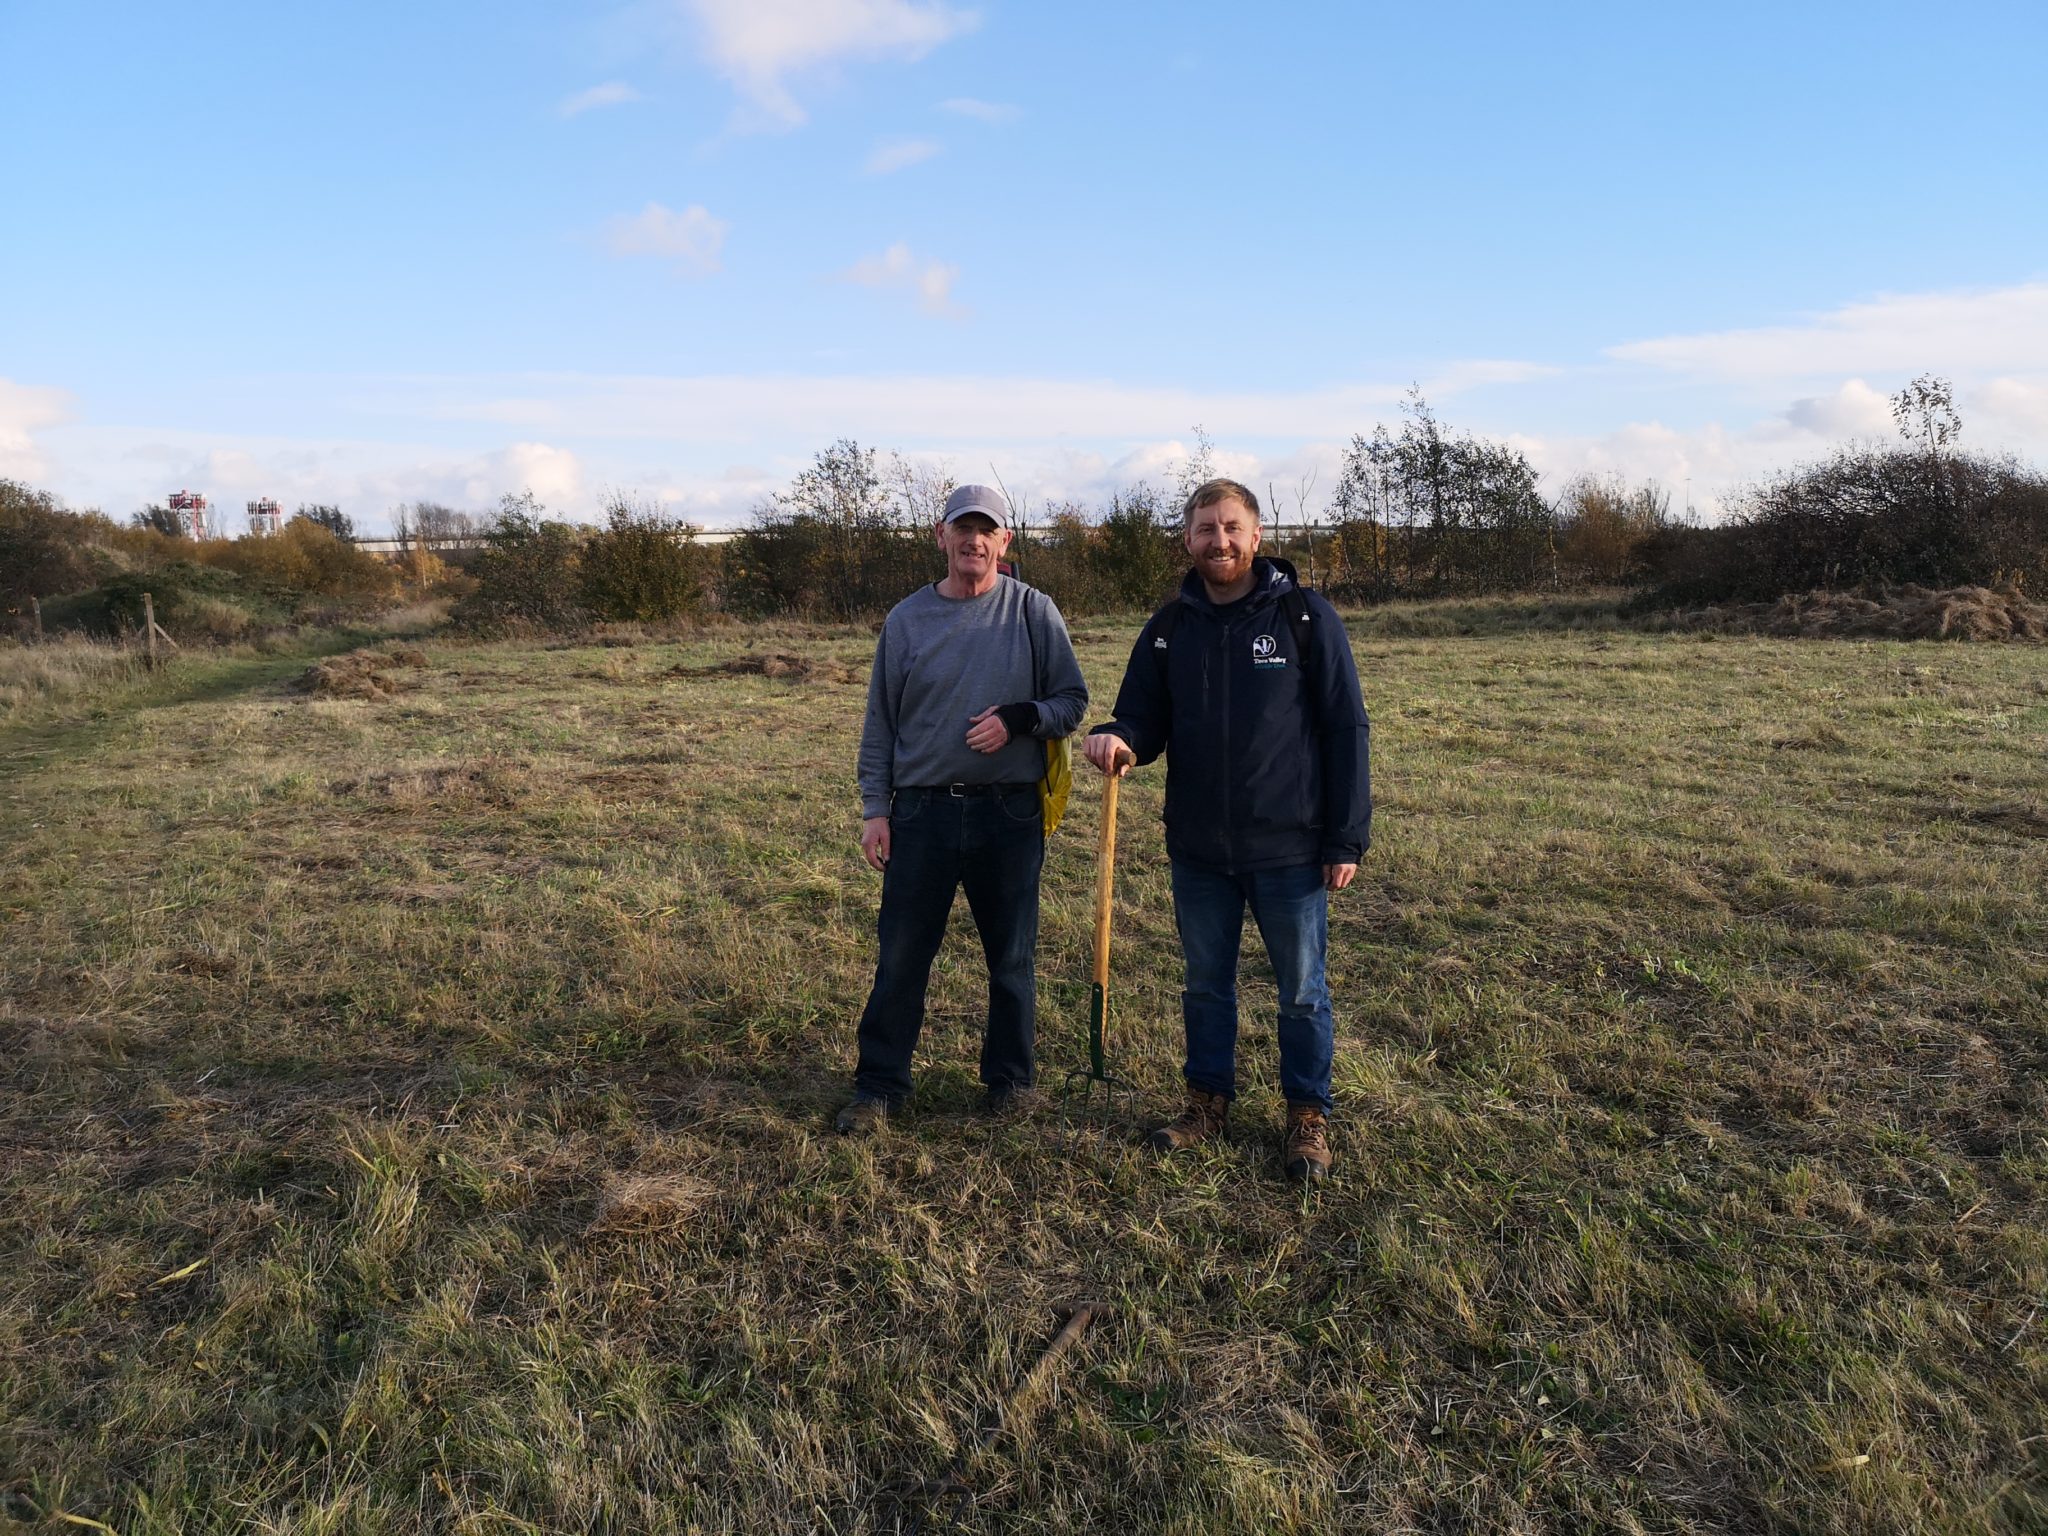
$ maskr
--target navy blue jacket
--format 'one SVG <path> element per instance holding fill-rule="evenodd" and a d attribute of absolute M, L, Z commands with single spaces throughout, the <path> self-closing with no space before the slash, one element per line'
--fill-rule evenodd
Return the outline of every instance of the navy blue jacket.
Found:
<path fill-rule="evenodd" d="M 1285 560 L 1257 557 L 1251 595 L 1222 609 L 1210 602 L 1198 573 L 1188 572 L 1178 597 L 1151 617 L 1138 637 L 1114 707 L 1114 720 L 1096 730 L 1120 735 L 1143 765 L 1167 753 L 1165 812 L 1168 852 L 1175 860 L 1230 873 L 1294 865 L 1356 863 L 1370 843 L 1369 724 L 1347 635 L 1328 601 L 1299 585 L 1294 568 Z M 1283 598 L 1301 589 L 1310 615 L 1303 639 Z"/>

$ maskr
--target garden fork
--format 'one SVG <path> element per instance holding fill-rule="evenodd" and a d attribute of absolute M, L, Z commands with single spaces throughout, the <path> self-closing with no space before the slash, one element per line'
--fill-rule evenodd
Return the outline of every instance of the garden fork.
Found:
<path fill-rule="evenodd" d="M 1110 935 L 1118 798 L 1121 777 L 1135 758 L 1126 748 L 1117 750 L 1112 772 L 1106 775 L 1097 864 L 1095 926 L 1088 1043 L 1088 1066 L 1070 1071 L 1061 1092 L 1062 1119 L 1095 1118 L 1102 1124 L 1130 1123 L 1138 1097 L 1135 1084 L 1107 1069 L 1105 1047 L 1109 1011 L 1108 992 Z"/>

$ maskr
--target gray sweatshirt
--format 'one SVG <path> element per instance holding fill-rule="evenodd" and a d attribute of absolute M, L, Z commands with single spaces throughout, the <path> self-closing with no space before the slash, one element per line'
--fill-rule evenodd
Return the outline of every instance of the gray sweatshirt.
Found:
<path fill-rule="evenodd" d="M 1046 594 L 1004 575 L 991 591 L 974 598 L 948 599 L 930 583 L 896 605 L 884 622 L 872 671 L 858 767 L 864 819 L 888 815 L 897 786 L 1033 782 L 1044 776 L 1042 740 L 1068 736 L 1078 728 L 1087 705 L 1087 689 L 1061 615 Z M 1029 701 L 1038 713 L 1034 738 L 1013 737 L 994 754 L 978 753 L 964 744 L 971 717 L 986 708 Z"/>

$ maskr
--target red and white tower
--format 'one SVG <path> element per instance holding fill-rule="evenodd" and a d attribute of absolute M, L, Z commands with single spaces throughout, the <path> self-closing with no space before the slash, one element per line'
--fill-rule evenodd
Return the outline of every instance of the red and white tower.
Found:
<path fill-rule="evenodd" d="M 181 490 L 168 498 L 168 509 L 177 514 L 189 537 L 195 540 L 204 540 L 213 534 L 209 524 L 210 502 L 201 494 Z"/>
<path fill-rule="evenodd" d="M 281 528 L 281 508 L 274 498 L 263 498 L 246 503 L 250 534 L 258 536 L 275 535 Z"/>

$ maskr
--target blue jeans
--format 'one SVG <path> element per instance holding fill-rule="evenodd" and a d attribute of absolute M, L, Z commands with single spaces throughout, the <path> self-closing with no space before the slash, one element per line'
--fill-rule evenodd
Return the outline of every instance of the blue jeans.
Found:
<path fill-rule="evenodd" d="M 1235 1098 L 1238 1020 L 1236 978 L 1245 907 L 1249 905 L 1267 949 L 1277 979 L 1280 1086 L 1287 1102 L 1333 1110 L 1330 1085 L 1335 1025 L 1326 981 L 1327 901 L 1321 865 L 1295 866 L 1231 875 L 1173 861 L 1171 871 L 1176 918 L 1184 953 L 1185 987 L 1182 995 L 1187 1057 L 1183 1075 L 1190 1084 L 1229 1099 Z"/>
<path fill-rule="evenodd" d="M 954 797 L 945 787 L 898 789 L 891 810 L 891 852 L 885 871 L 878 927 L 879 953 L 874 983 L 860 1023 L 856 1090 L 900 1104 L 911 1095 L 911 1060 L 922 1029 L 931 967 L 943 938 L 956 889 L 964 888 L 989 969 L 989 1007 L 981 1057 L 981 1080 L 989 1087 L 1023 1088 L 1034 1084 L 1035 958 L 1044 839 L 1036 785 L 1021 785 L 997 792 Z"/>

